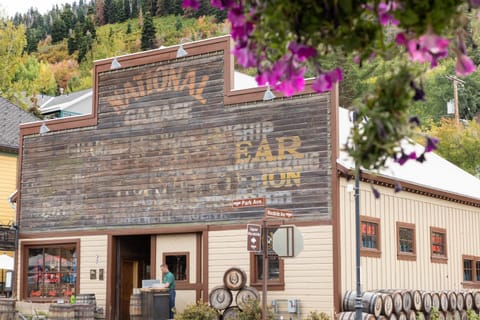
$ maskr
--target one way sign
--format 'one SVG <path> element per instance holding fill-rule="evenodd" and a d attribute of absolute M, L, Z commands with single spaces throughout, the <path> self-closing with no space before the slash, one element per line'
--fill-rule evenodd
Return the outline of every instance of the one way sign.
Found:
<path fill-rule="evenodd" d="M 260 225 L 252 224 L 247 224 L 247 250 L 253 252 L 260 252 L 261 250 L 261 233 L 262 229 Z"/>

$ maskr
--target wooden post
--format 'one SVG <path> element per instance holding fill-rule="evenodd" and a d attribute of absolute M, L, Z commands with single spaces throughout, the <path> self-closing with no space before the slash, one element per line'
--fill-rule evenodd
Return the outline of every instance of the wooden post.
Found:
<path fill-rule="evenodd" d="M 268 265 L 268 240 L 267 225 L 265 217 L 263 220 L 262 244 L 262 256 L 263 262 L 262 293 L 262 320 L 267 320 L 267 289 L 268 289 L 267 285 L 268 279 L 267 281 Z"/>

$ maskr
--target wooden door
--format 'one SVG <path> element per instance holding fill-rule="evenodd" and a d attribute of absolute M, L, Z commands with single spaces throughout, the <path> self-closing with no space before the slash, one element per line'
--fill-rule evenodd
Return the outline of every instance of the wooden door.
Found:
<path fill-rule="evenodd" d="M 130 318 L 129 310 L 130 302 L 130 297 L 133 292 L 134 266 L 135 262 L 131 260 L 122 260 L 120 271 L 120 315 L 119 320 L 129 320 Z"/>

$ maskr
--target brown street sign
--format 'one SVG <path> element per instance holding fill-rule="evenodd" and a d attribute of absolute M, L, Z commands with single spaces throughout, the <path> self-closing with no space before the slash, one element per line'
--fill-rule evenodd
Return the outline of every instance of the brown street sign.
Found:
<path fill-rule="evenodd" d="M 265 206 L 265 198 L 263 197 L 259 197 L 255 198 L 239 199 L 232 201 L 232 206 L 233 208 L 252 207 L 260 207 Z"/>
<path fill-rule="evenodd" d="M 261 251 L 261 235 L 262 229 L 260 225 L 252 224 L 247 224 L 247 249 L 248 251 L 257 252 Z"/>
<path fill-rule="evenodd" d="M 285 210 L 269 208 L 265 208 L 265 216 L 267 217 L 286 218 L 293 218 L 293 211 L 291 210 Z"/>

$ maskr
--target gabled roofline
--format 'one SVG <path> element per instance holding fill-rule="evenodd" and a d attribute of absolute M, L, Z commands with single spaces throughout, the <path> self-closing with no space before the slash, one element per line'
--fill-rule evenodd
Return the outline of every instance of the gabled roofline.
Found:
<path fill-rule="evenodd" d="M 402 192 L 408 192 L 448 201 L 462 204 L 475 207 L 480 208 L 480 200 L 473 198 L 448 192 L 403 181 L 399 181 L 402 188 Z M 363 182 L 394 189 L 398 181 L 392 178 L 381 175 L 377 175 L 365 172 L 360 172 L 360 180 Z M 354 173 L 348 168 L 337 162 L 336 164 L 337 168 L 337 173 L 338 175 L 347 179 L 354 179 Z"/>

